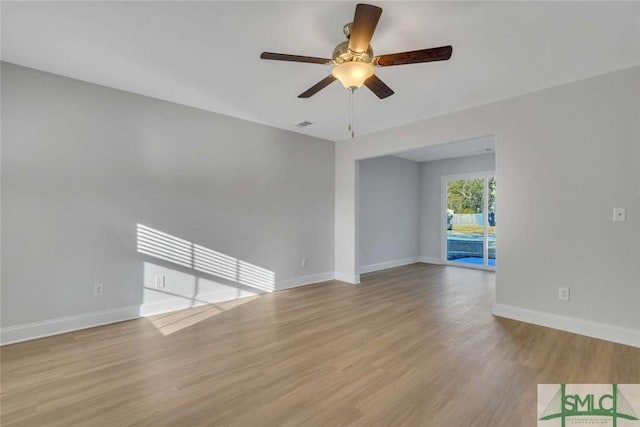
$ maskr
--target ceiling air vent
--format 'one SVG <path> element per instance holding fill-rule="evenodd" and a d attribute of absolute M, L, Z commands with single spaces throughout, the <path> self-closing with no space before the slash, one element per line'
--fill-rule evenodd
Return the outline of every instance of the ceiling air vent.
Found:
<path fill-rule="evenodd" d="M 295 125 L 295 126 L 300 128 L 304 128 L 313 124 L 313 123 L 308 121 L 304 121 Z"/>

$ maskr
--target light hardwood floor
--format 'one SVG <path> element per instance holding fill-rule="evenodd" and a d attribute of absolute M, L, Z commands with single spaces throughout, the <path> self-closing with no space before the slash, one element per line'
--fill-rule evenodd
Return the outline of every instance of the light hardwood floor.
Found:
<path fill-rule="evenodd" d="M 518 427 L 536 426 L 536 383 L 640 383 L 640 349 L 494 317 L 490 314 L 495 274 L 485 271 L 419 264 L 363 275 L 363 285 L 354 286 L 335 281 L 146 319 L 141 319 L 2 347 L 2 426 L 9 426 L 305 426 L 353 426 Z"/>

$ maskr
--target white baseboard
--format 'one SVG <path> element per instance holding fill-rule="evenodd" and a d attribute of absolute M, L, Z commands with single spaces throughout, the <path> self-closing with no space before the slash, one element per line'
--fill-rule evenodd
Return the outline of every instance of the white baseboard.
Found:
<path fill-rule="evenodd" d="M 296 278 L 292 279 L 285 280 L 276 284 L 276 290 L 281 290 L 318 283 L 335 279 L 335 272 L 327 272 L 325 273 L 315 274 Z"/>
<path fill-rule="evenodd" d="M 496 316 L 525 322 L 600 339 L 636 347 L 640 347 L 640 330 L 629 329 L 611 325 L 536 311 L 503 304 L 494 304 L 493 313 Z"/>
<path fill-rule="evenodd" d="M 419 262 L 419 258 L 417 257 L 408 258 L 388 261 L 380 263 L 363 266 L 359 266 L 359 272 L 360 274 L 372 272 L 386 269 L 415 263 Z"/>
<path fill-rule="evenodd" d="M 343 274 L 345 273 L 336 272 L 335 275 L 335 280 L 336 280 L 352 284 L 359 284 L 360 282 L 359 278 L 359 274 L 357 275 Z"/>
<path fill-rule="evenodd" d="M 432 257 L 420 256 L 418 259 L 418 261 L 422 263 L 437 264 L 443 264 L 442 260 L 440 258 Z"/>
<path fill-rule="evenodd" d="M 134 319 L 139 317 L 139 310 L 137 306 L 130 306 L 121 308 L 81 314 L 48 320 L 1 328 L 0 331 L 0 345 L 15 343 L 73 331 Z"/>
<path fill-rule="evenodd" d="M 199 295 L 196 302 L 183 299 L 175 299 L 153 303 L 96 312 L 87 313 L 25 324 L 0 328 L 0 345 L 5 345 L 89 328 L 123 321 L 181 310 L 206 304 L 227 301 L 229 298 L 218 298 L 214 295 Z M 333 272 L 304 276 L 286 280 L 276 284 L 276 291 L 307 285 L 334 279 L 335 275 Z"/>

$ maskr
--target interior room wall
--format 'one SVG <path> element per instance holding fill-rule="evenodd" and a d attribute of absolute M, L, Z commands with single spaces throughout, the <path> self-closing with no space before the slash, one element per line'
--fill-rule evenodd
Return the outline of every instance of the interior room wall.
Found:
<path fill-rule="evenodd" d="M 443 213 L 441 209 L 441 177 L 448 175 L 461 174 L 477 172 L 495 171 L 495 153 L 477 155 L 448 159 L 420 162 L 420 260 L 427 262 L 441 262 L 442 237 L 441 232 L 441 220 Z"/>
<path fill-rule="evenodd" d="M 640 346 L 640 195 L 638 191 L 640 180 L 640 67 L 633 67 L 564 85 L 356 138 L 336 145 L 336 209 L 335 264 L 337 277 L 353 282 L 358 282 L 356 255 L 356 160 L 385 155 L 418 147 L 490 135 L 496 137 L 496 159 L 500 204 L 499 266 L 496 277 L 496 314 Z M 626 222 L 612 222 L 615 207 L 627 208 Z M 558 300 L 558 287 L 570 287 L 571 301 Z"/>
<path fill-rule="evenodd" d="M 419 229 L 420 167 L 418 162 L 391 156 L 376 158 L 359 161 L 359 203 L 358 207 L 359 223 L 359 257 L 360 272 L 366 272 L 417 262 L 419 253 Z"/>
<path fill-rule="evenodd" d="M 2 341 L 17 340 L 154 312 L 244 296 L 332 278 L 334 267 L 334 143 L 221 115 L 8 64 L 2 62 Z M 94 297 L 94 286 L 102 284 L 104 296 Z M 158 289 L 155 276 L 164 276 L 164 287 Z M 142 233 L 143 248 L 153 257 L 139 252 Z"/>

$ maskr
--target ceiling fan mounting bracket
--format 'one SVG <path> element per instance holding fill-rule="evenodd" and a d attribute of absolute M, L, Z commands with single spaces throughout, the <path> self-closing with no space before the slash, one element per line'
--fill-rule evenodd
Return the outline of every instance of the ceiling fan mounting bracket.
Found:
<path fill-rule="evenodd" d="M 347 39 L 348 40 L 350 39 L 351 31 L 352 31 L 353 23 L 351 22 L 352 23 L 348 23 L 343 26 L 343 32 L 345 36 Z"/>

